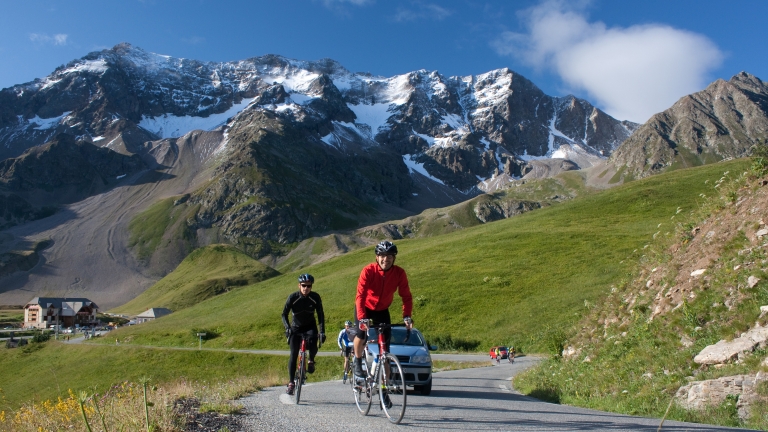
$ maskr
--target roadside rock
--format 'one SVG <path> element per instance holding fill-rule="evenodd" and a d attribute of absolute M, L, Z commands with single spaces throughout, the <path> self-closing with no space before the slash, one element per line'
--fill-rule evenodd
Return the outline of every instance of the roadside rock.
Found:
<path fill-rule="evenodd" d="M 740 418 L 745 419 L 749 417 L 750 406 L 762 398 L 755 390 L 757 385 L 764 381 L 768 381 L 768 377 L 765 373 L 759 372 L 755 375 L 738 375 L 703 381 L 694 381 L 679 388 L 675 396 L 676 403 L 687 409 L 701 410 L 709 406 L 718 405 L 724 402 L 729 395 L 738 396 L 737 407 Z"/>
<path fill-rule="evenodd" d="M 765 346 L 768 339 L 768 327 L 762 327 L 758 325 L 740 337 L 730 341 L 721 340 L 715 344 L 705 347 L 699 354 L 694 357 L 694 362 L 701 365 L 720 364 L 725 363 L 738 357 L 741 353 L 748 352 L 752 352 L 757 346 Z"/>

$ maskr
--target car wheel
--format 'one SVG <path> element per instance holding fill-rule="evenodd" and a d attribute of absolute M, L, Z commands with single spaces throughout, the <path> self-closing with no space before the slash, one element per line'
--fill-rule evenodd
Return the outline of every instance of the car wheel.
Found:
<path fill-rule="evenodd" d="M 431 394 L 432 385 L 432 381 L 430 380 L 426 385 L 418 386 L 421 388 L 419 388 L 421 395 L 425 395 L 426 396 Z"/>

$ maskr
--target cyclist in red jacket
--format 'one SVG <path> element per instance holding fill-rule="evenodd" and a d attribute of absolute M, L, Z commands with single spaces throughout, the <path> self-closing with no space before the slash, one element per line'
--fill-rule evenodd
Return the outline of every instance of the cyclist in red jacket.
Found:
<path fill-rule="evenodd" d="M 365 374 L 362 368 L 362 358 L 368 327 L 368 319 L 373 320 L 375 324 L 384 323 L 391 324 L 389 309 L 396 291 L 401 298 L 403 305 L 403 318 L 408 329 L 412 328 L 412 297 L 406 273 L 401 267 L 394 265 L 397 253 L 397 247 L 389 241 L 382 241 L 375 247 L 376 261 L 363 268 L 359 277 L 355 305 L 355 312 L 357 332 L 354 341 L 354 352 L 355 356 L 354 371 L 356 376 L 364 378 Z M 385 329 L 384 334 L 388 349 L 391 336 L 391 329 Z"/>

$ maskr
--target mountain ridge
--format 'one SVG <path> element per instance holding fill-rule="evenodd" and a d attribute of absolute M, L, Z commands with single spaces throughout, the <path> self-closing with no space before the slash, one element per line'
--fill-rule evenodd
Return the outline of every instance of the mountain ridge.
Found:
<path fill-rule="evenodd" d="M 618 184 L 620 175 L 602 166 L 639 125 L 614 119 L 580 98 L 547 96 L 530 81 L 506 68 L 468 77 L 444 77 L 436 71 L 416 71 L 388 78 L 350 72 L 331 59 L 308 62 L 269 55 L 233 62 L 203 62 L 153 54 L 124 43 L 108 50 L 95 52 L 61 67 L 46 78 L 0 90 L 0 158 L 15 157 L 66 132 L 77 141 L 142 160 L 143 168 L 85 200 L 65 206 L 53 226 L 42 218 L 10 229 L 0 251 L 27 250 L 31 244 L 51 239 L 53 245 L 42 252 L 44 259 L 30 271 L 11 275 L 4 292 L 23 290 L 68 293 L 67 285 L 98 293 L 98 272 L 79 268 L 96 264 L 119 276 L 108 292 L 137 293 L 175 268 L 191 249 L 225 241 L 264 261 L 278 260 L 307 238 L 409 217 L 429 208 L 447 207 L 482 194 L 514 186 L 516 182 L 587 168 L 587 183 Z M 50 214 L 3 189 L 8 199 L 6 227 Z M 163 222 L 146 230 L 136 242 L 130 240 L 129 223 L 157 202 L 172 200 L 157 217 Z M 74 255 L 71 223 L 82 227 L 82 237 L 100 238 L 101 256 L 95 251 L 88 262 L 66 257 Z M 483 209 L 483 218 L 516 213 L 503 206 Z M 50 271 L 47 259 L 65 260 L 57 272 Z M 100 200 L 123 210 L 123 214 L 98 205 Z"/>
<path fill-rule="evenodd" d="M 610 160 L 619 166 L 624 166 L 629 173 L 636 177 L 644 177 L 675 166 L 685 167 L 699 165 L 720 160 L 747 156 L 754 145 L 764 143 L 768 132 L 768 84 L 747 72 L 741 72 L 727 81 L 718 79 L 703 90 L 683 97 L 668 109 L 653 116 L 613 153 Z"/>

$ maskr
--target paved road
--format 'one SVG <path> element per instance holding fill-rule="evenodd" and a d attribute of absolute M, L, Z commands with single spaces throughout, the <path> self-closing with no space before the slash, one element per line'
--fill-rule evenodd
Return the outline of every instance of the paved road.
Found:
<path fill-rule="evenodd" d="M 374 405 L 369 415 L 364 417 L 356 409 L 350 387 L 338 381 L 311 383 L 303 388 L 301 405 L 294 405 L 283 387 L 268 388 L 240 400 L 247 412 L 244 431 L 324 431 L 357 430 L 374 431 L 389 430 L 412 431 L 462 431 L 466 430 L 523 431 L 656 431 L 661 420 L 620 415 L 548 403 L 521 395 L 510 388 L 510 378 L 539 360 L 532 357 L 522 357 L 512 364 L 503 363 L 489 367 L 440 372 L 434 375 L 433 390 L 430 397 L 409 393 L 407 409 L 402 423 L 398 426 L 390 424 L 381 410 Z M 715 431 L 738 430 L 697 424 L 665 421 L 663 431 Z"/>
<path fill-rule="evenodd" d="M 660 419 L 627 416 L 543 402 L 520 394 L 511 388 L 511 377 L 533 365 L 541 359 L 527 356 L 518 358 L 512 364 L 503 361 L 498 365 L 488 359 L 488 355 L 458 354 L 431 354 L 434 359 L 458 361 L 486 361 L 492 366 L 434 373 L 431 396 L 424 396 L 411 392 L 408 397 L 408 404 L 404 419 L 399 426 L 390 424 L 383 412 L 374 405 L 369 415 L 364 417 L 356 409 L 350 386 L 337 381 L 310 383 L 303 387 L 301 404 L 296 406 L 285 392 L 285 387 L 267 388 L 239 400 L 248 413 L 242 419 L 245 425 L 243 431 L 307 431 L 372 430 L 429 431 L 446 430 L 545 431 L 657 431 Z M 665 421 L 662 431 L 691 432 L 745 430 L 689 423 Z M 289 355 L 286 350 L 225 350 L 237 352 L 260 354 Z M 147 348 L 193 350 L 197 348 L 147 347 Z M 317 353 L 324 356 L 338 356 L 338 351 Z M 82 337 L 67 343 L 83 343 Z"/>

